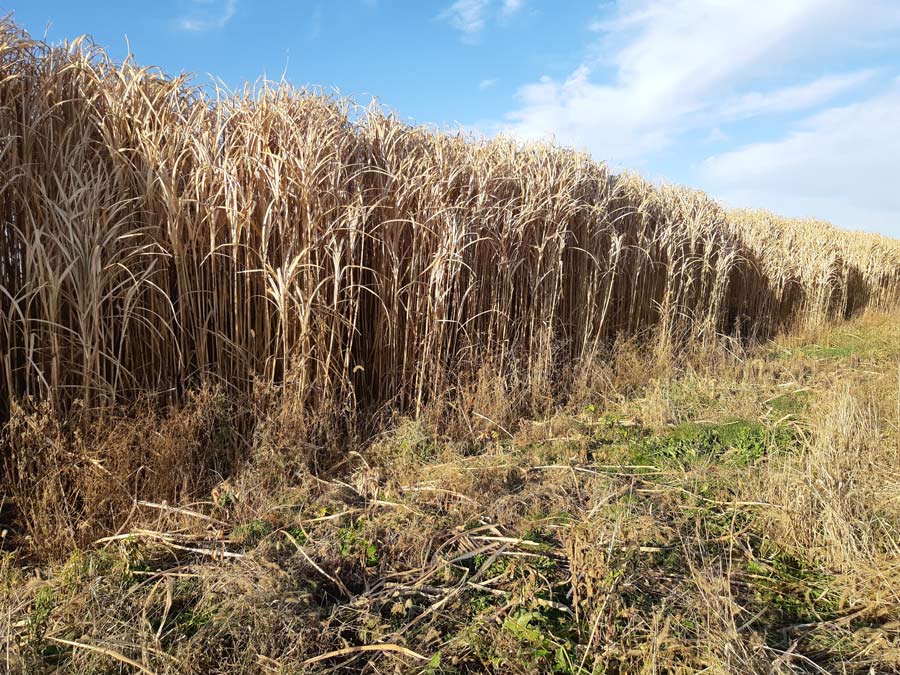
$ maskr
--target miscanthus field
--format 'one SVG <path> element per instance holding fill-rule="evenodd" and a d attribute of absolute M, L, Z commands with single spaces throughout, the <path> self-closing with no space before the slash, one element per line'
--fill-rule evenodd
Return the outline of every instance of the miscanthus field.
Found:
<path fill-rule="evenodd" d="M 54 47 L 31 38 L 7 18 L 0 25 L 0 668 L 12 673 L 687 673 L 900 673 L 900 242 L 764 212 L 727 210 L 703 193 L 614 173 L 588 156 L 551 145 L 480 139 L 408 125 L 381 109 L 265 81 L 240 93 L 198 87 L 133 62 L 114 63 L 86 38 Z"/>

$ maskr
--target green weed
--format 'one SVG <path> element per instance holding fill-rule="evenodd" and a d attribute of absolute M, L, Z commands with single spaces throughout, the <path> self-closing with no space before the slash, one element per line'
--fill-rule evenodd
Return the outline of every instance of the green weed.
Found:
<path fill-rule="evenodd" d="M 273 531 L 273 527 L 271 523 L 262 519 L 257 519 L 246 523 L 240 524 L 233 529 L 233 536 L 237 541 L 246 546 L 254 546 L 259 543 L 262 539 Z"/>
<path fill-rule="evenodd" d="M 550 671 L 567 675 L 577 672 L 575 649 L 571 636 L 573 628 L 567 621 L 562 619 L 560 612 L 551 612 L 531 610 L 522 610 L 506 618 L 503 624 L 503 631 L 513 637 L 518 644 L 516 659 L 532 664 L 536 661 L 548 666 Z"/>
<path fill-rule="evenodd" d="M 767 404 L 774 412 L 780 415 L 790 415 L 794 416 L 803 414 L 809 409 L 813 396 L 811 391 L 800 390 L 802 391 L 785 393 L 769 400 Z"/>
<path fill-rule="evenodd" d="M 667 434 L 645 437 L 637 443 L 637 458 L 668 462 L 678 465 L 687 466 L 700 462 L 719 460 L 738 466 L 750 465 L 773 451 L 787 452 L 795 450 L 798 444 L 795 430 L 783 425 L 771 429 L 759 423 L 739 420 L 730 423 L 714 424 L 687 423 L 675 427 Z"/>
<path fill-rule="evenodd" d="M 349 557 L 360 557 L 364 562 L 367 567 L 373 567 L 378 565 L 380 557 L 377 546 L 371 541 L 366 538 L 362 527 L 358 522 L 347 527 L 341 527 L 338 531 L 338 539 L 340 543 L 340 551 L 342 556 Z"/>
<path fill-rule="evenodd" d="M 835 616 L 839 613 L 841 600 L 832 589 L 832 577 L 817 566 L 779 549 L 768 543 L 764 543 L 758 556 L 746 562 L 747 577 L 751 584 L 755 601 L 760 607 L 765 608 L 768 621 L 774 626 L 821 621 Z"/>

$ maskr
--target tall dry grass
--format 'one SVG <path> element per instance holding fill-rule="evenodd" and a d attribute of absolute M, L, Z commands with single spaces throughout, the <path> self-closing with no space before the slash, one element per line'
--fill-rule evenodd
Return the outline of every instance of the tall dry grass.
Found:
<path fill-rule="evenodd" d="M 824 222 L 783 218 L 765 211 L 736 210 L 729 214 L 729 226 L 753 253 L 757 268 L 769 282 L 771 293 L 754 306 L 755 313 L 782 320 L 785 315 L 795 314 L 799 323 L 808 326 L 817 326 L 833 320 L 848 318 L 866 309 L 889 310 L 900 304 L 900 242 L 879 235 L 845 231 Z"/>
<path fill-rule="evenodd" d="M 386 403 L 418 413 L 435 397 L 454 396 L 487 364 L 538 398 L 552 398 L 563 384 L 560 374 L 592 362 L 612 339 L 653 333 L 662 345 L 734 331 L 764 335 L 794 321 L 815 322 L 897 302 L 900 292 L 900 245 L 892 241 L 754 213 L 730 213 L 701 193 L 675 187 L 656 187 L 632 175 L 616 176 L 583 154 L 543 144 L 521 145 L 504 138 L 484 141 L 408 126 L 378 108 L 358 109 L 350 102 L 268 83 L 237 93 L 200 89 L 128 60 L 117 65 L 86 38 L 56 47 L 32 39 L 7 18 L 0 26 L 0 373 L 4 385 L 0 408 L 7 415 L 14 400 L 33 397 L 64 408 L 77 399 L 90 411 L 148 395 L 175 402 L 208 380 L 236 393 L 252 393 L 257 386 L 290 386 L 301 409 L 315 415 L 373 409 Z"/>

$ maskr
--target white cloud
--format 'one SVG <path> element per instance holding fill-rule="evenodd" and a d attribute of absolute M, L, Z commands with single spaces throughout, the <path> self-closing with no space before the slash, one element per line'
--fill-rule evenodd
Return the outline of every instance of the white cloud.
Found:
<path fill-rule="evenodd" d="M 704 142 L 708 144 L 716 144 L 725 142 L 729 140 L 729 136 L 720 127 L 716 126 L 708 134 Z"/>
<path fill-rule="evenodd" d="M 496 78 L 492 78 L 488 79 L 480 80 L 478 87 L 481 90 L 485 90 L 494 86 L 495 86 L 498 81 Z"/>
<path fill-rule="evenodd" d="M 449 21 L 452 26 L 461 32 L 465 40 L 473 40 L 484 28 L 486 24 L 486 14 L 490 0 L 458 0 L 440 14 L 439 18 Z"/>
<path fill-rule="evenodd" d="M 550 137 L 559 142 L 587 149 L 597 157 L 620 161 L 632 159 L 665 147 L 669 134 L 662 129 L 654 129 L 651 123 L 656 120 L 653 111 L 644 108 L 639 97 L 614 86 L 593 84 L 590 80 L 591 71 L 587 66 L 583 66 L 561 83 L 547 77 L 521 88 L 517 94 L 522 107 L 506 116 L 510 123 L 503 131 L 517 137 L 528 138 L 543 138 Z"/>
<path fill-rule="evenodd" d="M 497 15 L 495 0 L 457 0 L 438 15 L 438 19 L 446 21 L 462 33 L 463 40 L 467 42 L 475 42 L 487 26 L 489 15 Z M 502 0 L 499 9 L 499 17 L 504 20 L 509 19 L 519 12 L 524 4 L 524 0 Z"/>
<path fill-rule="evenodd" d="M 176 25 L 182 30 L 192 32 L 203 32 L 223 28 L 234 16 L 237 10 L 237 0 L 191 0 L 191 9 L 187 14 L 179 18 Z"/>
<path fill-rule="evenodd" d="M 823 77 L 804 84 L 762 92 L 747 91 L 747 87 L 771 77 L 771 73 L 797 61 L 811 61 L 832 49 L 868 38 L 891 25 L 900 25 L 900 7 L 888 0 L 757 0 L 751 3 L 716 0 L 620 0 L 610 17 L 591 26 L 599 34 L 591 57 L 563 81 L 545 77 L 519 89 L 519 106 L 507 115 L 506 133 L 525 138 L 554 136 L 561 142 L 575 145 L 615 162 L 633 162 L 667 146 L 685 130 L 714 127 L 729 118 L 805 108 L 822 103 L 860 84 L 869 75 L 862 73 Z M 599 82 L 593 74 L 601 68 L 614 72 L 612 77 Z"/>
<path fill-rule="evenodd" d="M 719 112 L 725 117 L 732 118 L 748 117 L 766 113 L 786 112 L 807 109 L 826 103 L 840 95 L 856 89 L 874 78 L 876 71 L 869 69 L 851 73 L 826 75 L 806 84 L 790 86 L 763 93 L 753 92 L 746 93 L 725 104 Z"/>
<path fill-rule="evenodd" d="M 832 108 L 809 117 L 797 129 L 778 141 L 747 144 L 737 149 L 708 158 L 702 164 L 701 175 L 708 189 L 734 205 L 762 206 L 792 215 L 827 217 L 842 226 L 877 230 L 900 237 L 900 192 L 897 188 L 897 177 L 900 173 L 900 78 L 884 91 L 851 105 Z"/>
<path fill-rule="evenodd" d="M 503 0 L 502 13 L 504 17 L 508 17 L 512 16 L 521 10 L 523 4 L 523 0 Z"/>

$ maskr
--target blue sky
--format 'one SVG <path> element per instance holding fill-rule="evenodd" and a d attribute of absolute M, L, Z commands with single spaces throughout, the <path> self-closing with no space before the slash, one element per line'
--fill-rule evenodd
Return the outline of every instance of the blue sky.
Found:
<path fill-rule="evenodd" d="M 123 58 L 129 44 L 139 63 L 160 66 L 169 73 L 194 72 L 201 84 L 214 74 L 231 87 L 262 76 L 336 89 L 364 103 L 374 96 L 409 121 L 527 139 L 548 137 L 586 151 L 617 168 L 634 168 L 650 178 L 701 187 L 730 205 L 766 207 L 788 215 L 820 217 L 842 226 L 900 236 L 900 0 L 420 0 L 164 0 L 156 2 L 78 2 L 55 0 L 0 0 L 0 6 L 33 34 L 54 41 L 89 33 L 116 58 Z"/>

